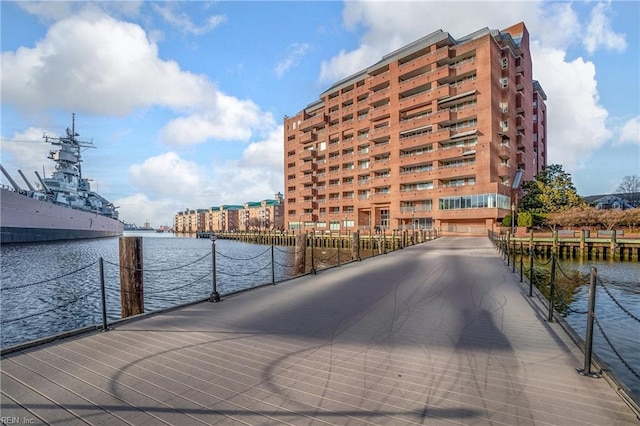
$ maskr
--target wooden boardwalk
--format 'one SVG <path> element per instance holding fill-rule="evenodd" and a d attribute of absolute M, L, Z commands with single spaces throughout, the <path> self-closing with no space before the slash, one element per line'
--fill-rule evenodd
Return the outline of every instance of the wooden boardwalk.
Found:
<path fill-rule="evenodd" d="M 110 331 L 82 335 L 4 356 L 0 362 L 3 423 L 18 419 L 23 424 L 194 425 L 199 424 L 294 425 L 639 425 L 637 418 L 605 380 L 579 376 L 575 369 L 582 366 L 583 356 L 558 325 L 545 322 L 545 311 L 503 263 L 487 238 L 444 238 L 271 286 L 224 298 L 220 303 L 202 303 L 123 324 Z"/>

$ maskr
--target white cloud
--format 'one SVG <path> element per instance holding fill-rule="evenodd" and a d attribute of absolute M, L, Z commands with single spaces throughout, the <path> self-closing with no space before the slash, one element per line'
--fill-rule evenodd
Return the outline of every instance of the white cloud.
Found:
<path fill-rule="evenodd" d="M 170 152 L 159 156 L 149 158 L 139 165 L 137 164 L 132 165 L 129 170 L 129 176 L 130 180 L 134 186 L 152 197 L 157 197 L 170 196 L 181 193 L 187 194 L 197 192 L 203 185 L 204 177 L 204 172 L 198 164 L 182 159 L 175 152 Z"/>
<path fill-rule="evenodd" d="M 539 80 L 547 95 L 548 119 L 549 163 L 560 162 L 570 170 L 580 167 L 596 149 L 602 146 L 612 134 L 605 125 L 608 114 L 599 101 L 594 64 L 581 59 L 567 60 L 565 52 L 585 32 L 571 3 L 549 3 L 538 1 L 524 2 L 455 2 L 455 13 L 451 13 L 451 2 L 399 2 L 390 7 L 388 2 L 346 2 L 343 12 L 343 22 L 347 30 L 362 26 L 366 30 L 357 49 L 342 52 L 322 63 L 319 79 L 324 82 L 334 82 L 375 63 L 391 51 L 439 29 L 448 32 L 455 38 L 460 38 L 471 32 L 485 27 L 502 29 L 524 20 L 530 34 L 534 73 L 533 78 Z M 590 35 L 599 35 L 598 41 L 610 49 L 620 45 L 620 41 L 612 31 L 605 15 L 606 7 L 597 4 L 591 18 Z"/>
<path fill-rule="evenodd" d="M 282 171 L 284 154 L 283 140 L 284 138 L 284 129 L 282 125 L 272 131 L 264 141 L 256 142 L 249 145 L 245 150 L 242 157 L 241 163 L 246 166 L 257 166 L 274 170 Z"/>
<path fill-rule="evenodd" d="M 165 107 L 184 115 L 169 122 L 161 132 L 162 139 L 171 144 L 189 144 L 198 143 L 210 138 L 248 140 L 254 131 L 272 127 L 273 119 L 252 102 L 238 99 L 220 92 L 207 77 L 182 70 L 176 62 L 159 59 L 157 46 L 139 25 L 117 20 L 93 8 L 86 8 L 80 14 L 70 16 L 55 23 L 50 27 L 45 38 L 31 48 L 23 47 L 13 52 L 3 52 L 1 57 L 2 71 L 0 84 L 3 104 L 14 106 L 26 116 L 38 111 L 56 109 L 112 116 L 125 116 L 138 109 L 156 106 Z"/>
<path fill-rule="evenodd" d="M 611 8 L 609 4 L 605 3 L 597 3 L 592 10 L 589 23 L 587 24 L 586 33 L 583 39 L 583 43 L 588 52 L 592 55 L 600 46 L 608 50 L 623 51 L 626 49 L 627 45 L 624 34 L 615 33 L 611 27 L 611 23 L 607 14 Z"/>
<path fill-rule="evenodd" d="M 45 133 L 51 136 L 56 136 L 55 133 L 47 129 L 37 128 L 32 127 L 20 132 L 14 134 L 1 142 L 2 156 L 2 163 L 4 167 L 18 184 L 24 188 L 27 188 L 22 179 L 16 170 L 22 170 L 32 185 L 38 181 L 33 171 L 38 171 L 41 177 L 48 177 L 54 169 L 54 162 L 47 159 L 49 153 L 53 148 L 51 145 L 46 143 L 42 138 Z M 3 181 L 5 176 L 0 176 Z"/>
<path fill-rule="evenodd" d="M 176 213 L 183 210 L 190 208 L 177 200 L 165 198 L 157 200 L 151 200 L 145 195 L 138 193 L 131 196 L 120 198 L 115 200 L 114 204 L 119 206 L 118 210 L 121 220 L 141 226 L 147 221 L 152 227 L 157 228 L 163 225 L 173 226 L 173 219 Z"/>
<path fill-rule="evenodd" d="M 247 141 L 253 134 L 252 130 L 259 130 L 272 128 L 275 124 L 271 115 L 262 111 L 254 102 L 246 100 L 244 101 L 218 92 L 216 97 L 211 99 L 211 104 L 201 112 L 171 120 L 161 131 L 161 140 L 170 145 L 189 145 L 203 142 L 208 139 L 235 140 Z"/>
<path fill-rule="evenodd" d="M 100 114 L 125 116 L 137 108 L 160 105 L 176 109 L 188 109 L 202 105 L 215 94 L 215 88 L 205 77 L 183 71 L 176 62 L 159 60 L 157 46 L 148 40 L 143 29 L 137 25 L 116 20 L 102 13 L 95 14 L 86 12 L 57 22 L 51 26 L 45 38 L 31 48 L 19 48 L 16 52 L 2 52 L 2 102 L 14 105 L 23 111 L 38 109 L 59 108 Z"/>
<path fill-rule="evenodd" d="M 206 18 L 204 24 L 199 26 L 192 22 L 189 16 L 184 13 L 179 14 L 175 12 L 175 10 L 177 3 L 167 2 L 162 5 L 156 4 L 153 5 L 154 10 L 169 24 L 179 29 L 185 33 L 199 36 L 207 33 L 226 21 L 228 19 L 223 15 L 213 15 Z"/>
<path fill-rule="evenodd" d="M 553 164 L 561 164 L 570 172 L 580 168 L 594 151 L 603 145 L 611 137 L 611 133 L 606 127 L 607 111 L 600 105 L 595 76 L 595 65 L 591 62 L 586 62 L 581 58 L 570 61 L 566 60 L 565 53 L 561 50 L 541 47 L 535 42 L 531 44 L 533 64 L 537 64 L 535 71 L 535 77 L 540 80 L 548 98 L 547 104 L 548 126 L 548 163 Z"/>
<path fill-rule="evenodd" d="M 293 67 L 299 64 L 300 61 L 307 51 L 309 47 L 309 45 L 305 43 L 293 43 L 287 47 L 287 50 L 285 54 L 285 58 L 283 59 L 276 65 L 275 72 L 278 77 L 280 77 L 286 72 Z"/>
<path fill-rule="evenodd" d="M 455 12 L 452 12 L 452 2 L 414 1 L 390 2 L 384 1 L 362 2 L 346 1 L 342 15 L 345 28 L 352 30 L 362 26 L 365 30 L 358 47 L 351 51 L 341 50 L 339 54 L 321 64 L 320 81 L 332 83 L 377 62 L 383 55 L 439 29 L 449 32 L 453 37 L 459 38 L 486 26 L 493 28 L 504 28 L 536 14 L 540 3 L 535 1 L 521 2 L 454 2 Z"/>
<path fill-rule="evenodd" d="M 623 125 L 620 132 L 619 141 L 618 145 L 626 143 L 635 144 L 640 144 L 640 116 L 636 116 L 636 117 L 629 120 Z"/>
<path fill-rule="evenodd" d="M 248 201 L 259 201 L 278 192 L 283 192 L 283 127 L 279 126 L 268 133 L 264 140 L 251 143 L 245 150 L 240 159 L 221 163 L 217 161 L 206 167 L 180 157 L 177 153 L 171 152 L 149 158 L 141 164 L 131 166 L 129 170 L 129 179 L 138 194 L 115 201 L 120 207 L 121 219 L 140 224 L 148 219 L 151 223 L 164 224 L 170 223 L 177 212 L 186 209 L 208 208 L 212 206 L 227 204 L 242 204 Z"/>

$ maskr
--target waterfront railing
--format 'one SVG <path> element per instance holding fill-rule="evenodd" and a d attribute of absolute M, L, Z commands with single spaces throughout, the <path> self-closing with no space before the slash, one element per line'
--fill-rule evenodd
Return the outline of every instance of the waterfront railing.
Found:
<path fill-rule="evenodd" d="M 595 325 L 605 344 L 620 362 L 636 380 L 640 381 L 640 371 L 625 356 L 613 338 L 599 319 L 599 314 L 611 316 L 611 312 L 599 312 L 596 301 L 605 296 L 612 302 L 607 304 L 607 309 L 618 309 L 623 317 L 634 323 L 640 323 L 640 317 L 636 315 L 618 299 L 614 295 L 610 288 L 613 283 L 605 281 L 598 273 L 597 268 L 591 267 L 588 274 L 565 271 L 555 251 L 551 251 L 550 256 L 546 250 L 537 251 L 534 244 L 528 246 L 509 235 L 502 235 L 489 231 L 488 235 L 512 272 L 518 274 L 521 282 L 528 281 L 528 297 L 537 296 L 547 304 L 546 320 L 551 323 L 558 320 L 582 350 L 584 354 L 584 365 L 575 369 L 580 374 L 600 379 L 606 371 L 607 378 L 611 379 L 621 395 L 638 411 L 637 397 L 611 372 L 602 358 L 595 355 L 593 350 Z M 578 335 L 563 319 L 568 314 L 585 315 L 586 324 L 584 337 Z M 572 308 L 573 290 L 582 286 L 589 286 L 589 295 L 585 309 Z M 570 285 L 559 286 L 559 277 Z M 598 371 L 591 371 L 592 364 L 598 366 Z"/>
<path fill-rule="evenodd" d="M 85 331 L 105 330 L 129 316 L 124 309 L 132 297 L 142 303 L 139 313 L 148 314 L 204 301 L 218 302 L 225 296 L 267 285 L 273 285 L 304 274 L 315 274 L 322 270 L 377 256 L 412 245 L 432 240 L 438 237 L 438 232 L 430 230 L 416 233 L 406 232 L 390 235 L 368 233 L 362 236 L 358 232 L 346 235 L 330 235 L 312 232 L 297 234 L 299 240 L 294 247 L 287 247 L 291 241 L 262 233 L 253 237 L 253 246 L 264 245 L 264 249 L 247 256 L 232 255 L 216 246 L 217 235 L 209 235 L 212 242 L 211 251 L 182 264 L 166 266 L 152 265 L 139 268 L 131 267 L 130 259 L 124 259 L 121 251 L 119 260 L 99 259 L 63 274 L 32 282 L 3 286 L 0 290 L 1 296 L 21 300 L 20 295 L 29 289 L 38 296 L 38 304 L 24 302 L 24 307 L 9 315 L 5 311 L 0 319 L 4 336 L 11 330 L 42 330 L 25 342 L 17 342 L 14 337 L 10 345 L 2 344 L 2 354 Z M 140 289 L 124 286 L 122 281 L 127 271 L 142 277 Z M 48 294 L 47 287 L 74 287 L 74 291 L 49 298 L 40 295 Z M 221 234 L 223 239 L 235 239 L 244 242 L 250 238 L 247 234 Z M 51 320 L 56 317 L 73 317 L 74 326 L 71 330 L 63 320 Z M 220 283 L 243 282 L 239 285 L 225 285 L 220 288 Z M 76 286 L 67 285 L 75 281 L 82 283 Z M 162 307 L 155 310 L 149 309 L 149 305 Z M 120 237 L 126 239 L 143 237 Z M 185 297 L 175 297 L 179 293 Z"/>

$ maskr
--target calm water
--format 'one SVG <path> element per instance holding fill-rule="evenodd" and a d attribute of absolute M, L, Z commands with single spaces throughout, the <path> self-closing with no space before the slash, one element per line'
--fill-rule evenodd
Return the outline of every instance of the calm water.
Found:
<path fill-rule="evenodd" d="M 576 261 L 564 261 L 560 262 L 560 268 L 567 271 L 573 269 L 588 275 L 591 267 L 596 267 L 598 276 L 596 294 L 595 313 L 602 330 L 594 323 L 594 351 L 633 392 L 636 400 L 640 402 L 640 341 L 640 323 L 632 317 L 640 318 L 640 262 Z M 589 292 L 588 279 L 584 279 L 586 284 L 579 288 L 570 307 L 572 311 L 583 312 L 587 311 Z M 565 319 L 584 341 L 586 337 L 587 315 L 580 313 L 570 313 Z"/>
<path fill-rule="evenodd" d="M 103 257 L 108 319 L 112 321 L 120 318 L 120 299 L 118 253 L 118 238 L 98 240 L 0 246 L 1 293 L 0 304 L 1 347 L 7 347 L 39 338 L 89 325 L 102 324 L 98 259 Z M 212 293 L 211 254 L 211 240 L 152 233 L 128 234 L 143 236 L 144 289 L 145 313 L 193 301 L 203 300 Z M 596 305 L 596 315 L 608 339 L 624 361 L 620 360 L 596 326 L 594 334 L 594 351 L 634 393 L 637 400 L 640 392 L 640 324 L 621 309 L 599 284 Z M 216 243 L 217 289 L 221 295 L 271 282 L 271 247 L 218 239 Z M 562 261 L 561 269 L 576 269 L 586 274 L 592 265 L 597 267 L 600 280 L 617 302 L 636 318 L 640 317 L 640 263 L 578 262 Z M 293 276 L 294 248 L 274 247 L 276 282 Z M 581 337 L 585 337 L 586 315 L 572 313 L 565 318 Z M 586 311 L 589 286 L 585 285 L 579 289 L 571 308 L 576 311 Z"/>
<path fill-rule="evenodd" d="M 108 321 L 120 320 L 119 250 L 117 237 L 97 240 L 0 246 L 1 287 L 0 313 L 2 348 L 81 327 L 102 323 L 99 258 L 103 257 Z M 177 305 L 205 299 L 211 294 L 213 287 L 211 260 L 212 244 L 211 240 L 186 237 L 176 237 L 172 234 L 140 233 L 128 233 L 124 235 L 143 235 L 144 301 L 146 313 Z M 217 291 L 222 295 L 272 282 L 271 247 L 218 239 L 216 243 Z M 290 278 L 293 271 L 293 248 L 274 247 L 274 273 L 276 282 Z"/>

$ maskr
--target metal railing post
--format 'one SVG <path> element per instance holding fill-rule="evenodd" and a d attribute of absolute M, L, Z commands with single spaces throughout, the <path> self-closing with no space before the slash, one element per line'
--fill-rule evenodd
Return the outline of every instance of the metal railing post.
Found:
<path fill-rule="evenodd" d="M 216 258 L 215 254 L 216 248 L 215 244 L 216 236 L 212 234 L 211 238 L 212 242 L 212 282 L 213 288 L 209 298 L 209 302 L 218 302 L 221 300 L 220 295 L 217 290 L 216 262 Z"/>
<path fill-rule="evenodd" d="M 521 241 L 520 246 L 520 282 L 523 282 L 523 244 Z"/>
<path fill-rule="evenodd" d="M 317 272 L 315 268 L 314 250 L 315 244 L 315 230 L 312 230 L 311 235 L 311 273 L 315 275 Z"/>
<path fill-rule="evenodd" d="M 529 282 L 530 280 L 529 287 L 529 297 L 532 297 L 533 293 L 533 284 L 534 264 L 534 256 L 535 252 L 534 252 L 533 248 L 530 247 L 529 254 L 529 263 L 530 269 Z"/>
<path fill-rule="evenodd" d="M 549 295 L 549 303 L 548 322 L 553 322 L 554 302 L 555 283 L 556 277 L 556 256 L 555 252 L 552 253 L 551 272 L 550 292 Z"/>
<path fill-rule="evenodd" d="M 596 283 L 597 279 L 597 269 L 594 267 L 590 267 L 590 284 L 589 291 L 588 312 L 585 343 L 585 356 L 583 369 L 577 369 L 579 374 L 594 377 L 600 377 L 600 375 L 596 373 L 592 373 L 590 370 L 592 357 L 593 335 L 593 327 L 595 316 Z"/>
<path fill-rule="evenodd" d="M 272 240 L 271 249 L 271 269 L 272 285 L 275 285 L 275 268 L 274 251 L 274 247 L 273 242 Z"/>
<path fill-rule="evenodd" d="M 102 316 L 102 331 L 106 331 L 108 327 L 107 321 L 106 298 L 105 284 L 104 275 L 104 262 L 102 256 L 99 259 L 99 266 L 100 286 L 101 294 Z"/>

